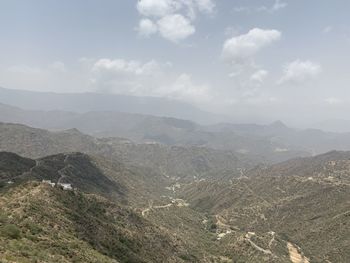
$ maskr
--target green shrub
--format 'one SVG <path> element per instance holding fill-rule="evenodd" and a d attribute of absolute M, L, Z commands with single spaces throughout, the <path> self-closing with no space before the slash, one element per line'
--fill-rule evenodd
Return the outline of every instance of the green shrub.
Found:
<path fill-rule="evenodd" d="M 182 254 L 178 256 L 180 257 L 180 258 L 185 261 L 189 261 L 193 262 L 195 260 L 195 256 L 188 254 Z"/>
<path fill-rule="evenodd" d="M 5 237 L 13 239 L 17 239 L 20 238 L 21 234 L 21 232 L 19 228 L 15 225 L 11 224 L 5 224 L 1 229 L 1 235 Z"/>
<path fill-rule="evenodd" d="M 29 230 L 32 235 L 37 235 L 42 232 L 42 228 L 39 226 L 33 223 L 29 222 L 26 225 L 26 226 Z"/>
<path fill-rule="evenodd" d="M 209 231 L 214 232 L 217 230 L 217 225 L 213 222 L 212 222 L 209 228 Z"/>
<path fill-rule="evenodd" d="M 8 219 L 7 215 L 1 211 L 0 212 L 0 225 L 6 223 Z"/>

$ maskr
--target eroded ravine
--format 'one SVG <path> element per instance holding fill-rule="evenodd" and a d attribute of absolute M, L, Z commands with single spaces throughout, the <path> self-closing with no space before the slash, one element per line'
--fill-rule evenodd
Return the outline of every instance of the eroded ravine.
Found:
<path fill-rule="evenodd" d="M 289 252 L 290 260 L 294 263 L 310 263 L 309 259 L 300 253 L 297 247 L 291 243 L 289 242 L 288 241 L 287 246 Z"/>

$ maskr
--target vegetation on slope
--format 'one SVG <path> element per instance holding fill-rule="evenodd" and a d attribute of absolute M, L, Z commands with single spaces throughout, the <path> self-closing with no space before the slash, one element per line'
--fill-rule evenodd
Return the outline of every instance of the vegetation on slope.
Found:
<path fill-rule="evenodd" d="M 1 195 L 0 199 L 1 209 L 1 223 L 0 251 L 1 257 L 6 262 L 114 262 L 182 262 L 180 255 L 187 255 L 186 250 L 174 239 L 161 229 L 136 214 L 131 210 L 101 197 L 73 191 L 64 191 L 59 188 L 55 188 L 42 183 L 30 182 L 10 189 Z"/>

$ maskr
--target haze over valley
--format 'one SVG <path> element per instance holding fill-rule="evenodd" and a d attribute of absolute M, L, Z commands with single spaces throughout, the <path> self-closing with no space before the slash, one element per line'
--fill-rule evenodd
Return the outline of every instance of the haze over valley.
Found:
<path fill-rule="evenodd" d="M 350 263 L 350 132 L 348 76 L 350 25 L 348 19 L 350 4 L 345 1 L 259 0 L 240 1 L 192 0 L 82 1 L 0 0 L 0 229 L 0 263 L 63 262 L 102 263 L 183 263 L 187 262 L 210 263 L 311 263 L 315 262 Z"/>

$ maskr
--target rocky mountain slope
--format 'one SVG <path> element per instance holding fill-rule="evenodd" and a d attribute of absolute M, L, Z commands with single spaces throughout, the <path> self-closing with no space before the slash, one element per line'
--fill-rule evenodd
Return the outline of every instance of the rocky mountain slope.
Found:
<path fill-rule="evenodd" d="M 23 262 L 27 259 L 45 262 L 265 262 L 349 262 L 350 228 L 349 222 L 350 192 L 350 153 L 334 151 L 314 157 L 298 158 L 272 165 L 260 164 L 256 160 L 235 152 L 190 146 L 172 146 L 156 143 L 138 144 L 122 138 L 96 138 L 83 134 L 76 129 L 57 132 L 51 132 L 21 125 L 1 123 L 0 128 L 0 151 L 0 170 L 0 256 L 7 262 Z M 69 184 L 72 188 L 65 191 L 62 184 Z M 54 187 L 42 180 L 50 180 Z"/>
<path fill-rule="evenodd" d="M 100 111 L 80 113 L 61 111 L 41 111 L 25 110 L 0 103 L 0 121 L 26 124 L 34 127 L 52 130 L 62 130 L 76 128 L 85 133 L 97 137 L 119 137 L 126 138 L 137 143 L 158 143 L 170 146 L 188 146 L 212 148 L 212 149 L 230 151 L 250 157 L 255 157 L 269 163 L 275 163 L 298 157 L 303 157 L 322 153 L 333 150 L 350 150 L 350 133 L 335 133 L 312 129 L 298 130 L 290 128 L 278 121 L 268 125 L 244 124 L 236 124 L 224 123 L 204 126 L 187 120 L 165 117 L 159 117 L 148 115 L 126 113 L 111 111 Z"/>
<path fill-rule="evenodd" d="M 0 195 L 0 254 L 2 262 L 115 262 L 183 262 L 182 258 L 187 257 L 189 253 L 182 242 L 175 239 L 165 231 L 126 207 L 121 206 L 99 196 L 79 192 L 65 191 L 45 184 L 34 182 L 30 182 L 11 189 Z"/>
<path fill-rule="evenodd" d="M 223 130 L 218 131 L 186 120 L 164 117 L 157 117 L 149 115 L 134 114 L 108 111 L 102 112 L 96 112 L 78 113 L 59 111 L 36 111 L 24 110 L 10 106 L 0 104 L 0 121 L 25 124 L 30 126 L 52 130 L 62 130 L 76 128 L 85 133 L 97 137 L 123 137 L 138 143 L 159 143 L 167 145 L 205 147 L 214 149 L 231 151 L 249 156 L 255 156 L 268 162 L 279 162 L 293 157 L 310 155 L 310 152 L 300 147 L 295 147 L 291 144 L 287 146 L 283 141 L 277 141 L 271 136 L 266 136 L 255 134 L 241 134 L 233 131 Z"/>
<path fill-rule="evenodd" d="M 251 157 L 230 151 L 210 149 L 205 147 L 186 146 L 169 146 L 155 143 L 151 144 L 138 144 L 122 138 L 103 138 L 99 139 L 83 134 L 76 129 L 59 132 L 51 132 L 44 130 L 32 128 L 24 125 L 0 123 L 0 150 L 5 151 L 14 152 L 23 156 L 35 158 L 51 155 L 64 152 L 72 152 L 77 151 L 95 155 L 102 156 L 108 159 L 117 159 L 129 164 L 137 166 L 141 166 L 152 170 L 167 177 L 178 177 L 182 178 L 191 177 L 195 177 L 199 178 L 219 170 L 223 171 L 238 172 L 237 168 L 245 168 L 250 167 L 262 161 L 259 157 Z"/>
<path fill-rule="evenodd" d="M 239 178 L 233 178 L 229 183 L 221 181 L 207 181 L 195 182 L 182 188 L 178 197 L 188 200 L 187 201 L 193 209 L 210 214 L 217 229 L 223 236 L 222 241 L 230 252 L 232 257 L 243 262 L 288 262 L 283 256 L 297 251 L 301 260 L 292 262 L 348 262 L 350 258 L 348 250 L 350 243 L 349 207 L 350 193 L 350 152 L 331 152 L 324 155 L 311 158 L 302 158 L 269 167 L 260 167 L 247 172 Z M 242 242 L 246 244 L 254 253 L 244 251 Z"/>
<path fill-rule="evenodd" d="M 157 187 L 149 191 L 147 187 L 152 180 L 146 170 L 140 178 L 135 170 L 131 171 L 97 159 L 80 153 L 60 154 L 32 160 L 3 151 L 0 155 L 4 161 L 0 167 L 1 180 L 0 189 L 0 256 L 7 262 L 21 262 L 27 259 L 34 261 L 58 262 L 219 262 L 220 254 L 215 244 L 210 242 L 216 235 L 200 225 L 202 214 L 188 208 L 183 200 L 176 200 L 172 198 L 173 191 L 165 189 L 157 179 Z M 64 190 L 59 183 L 71 184 L 73 189 Z M 188 238 L 186 228 L 194 234 L 192 238 Z M 184 229 L 179 229 L 179 222 Z M 165 212 L 164 216 L 157 212 Z M 172 213 L 179 215 L 174 218 Z"/>
<path fill-rule="evenodd" d="M 6 185 L 7 182 L 11 181 L 17 184 L 32 180 L 42 181 L 43 180 L 49 180 L 53 183 L 69 184 L 74 188 L 78 188 L 81 192 L 97 194 L 113 200 L 117 200 L 121 203 L 130 203 L 136 207 L 142 204 L 148 204 L 148 200 L 152 200 L 170 191 L 165 188 L 173 182 L 163 176 L 158 174 L 151 170 L 135 166 L 131 166 L 117 160 L 110 161 L 97 156 L 91 156 L 81 153 L 65 153 L 53 155 L 33 160 L 21 157 L 16 154 L 5 152 L 0 153 L 2 167 L 0 168 L 1 180 L 2 185 Z"/>
<path fill-rule="evenodd" d="M 78 262 L 330 262 L 348 262 L 350 258 L 348 251 L 350 240 L 349 210 L 350 204 L 350 152 L 333 152 L 311 158 L 302 158 L 271 166 L 261 166 L 253 169 L 240 171 L 240 176 L 210 177 L 188 180 L 184 182 L 172 181 L 165 177 L 164 185 L 157 176 L 153 178 L 143 169 L 138 170 L 121 162 L 117 163 L 79 153 L 59 154 L 33 160 L 5 152 L 1 154 L 0 168 L 1 182 L 0 198 L 1 208 L 0 229 L 1 255 L 9 262 L 19 261 L 28 258 L 51 262 L 70 262 L 74 259 Z M 42 182 L 42 178 L 57 183 L 63 177 L 65 183 L 71 183 L 76 190 L 66 191 Z M 29 252 L 24 252 L 26 247 L 33 247 Z M 51 249 L 44 249 L 49 243 Z"/>

